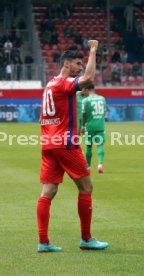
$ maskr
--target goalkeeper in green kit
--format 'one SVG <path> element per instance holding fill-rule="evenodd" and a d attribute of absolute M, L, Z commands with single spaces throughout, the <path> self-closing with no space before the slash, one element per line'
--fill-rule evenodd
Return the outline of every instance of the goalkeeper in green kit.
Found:
<path fill-rule="evenodd" d="M 103 173 L 104 150 L 105 136 L 105 117 L 106 103 L 105 98 L 101 96 L 96 94 L 93 85 L 90 86 L 85 89 L 89 92 L 89 96 L 82 101 L 82 123 L 81 134 L 85 133 L 86 151 L 86 158 L 89 166 L 91 166 L 92 150 L 92 145 L 95 144 L 98 146 L 98 173 Z"/>
<path fill-rule="evenodd" d="M 80 135 L 82 124 L 82 100 L 86 97 L 88 96 L 88 92 L 84 89 L 80 90 L 82 91 L 77 91 L 76 95 L 77 103 L 77 127 L 78 131 L 77 129 L 77 134 Z"/>

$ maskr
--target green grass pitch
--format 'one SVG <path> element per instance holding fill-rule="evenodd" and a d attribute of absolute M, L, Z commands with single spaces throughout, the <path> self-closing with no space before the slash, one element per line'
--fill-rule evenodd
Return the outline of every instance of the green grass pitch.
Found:
<path fill-rule="evenodd" d="M 8 147 L 8 141 L 0 142 L 0 236 L 0 275 L 3 276 L 42 276 L 46 275 L 67 276 L 90 276 L 113 276 L 144 275 L 144 145 L 125 145 L 119 146 L 116 142 L 115 146 L 110 146 L 110 136 L 112 131 L 117 131 L 123 133 L 123 142 L 125 134 L 144 135 L 144 123 L 133 122 L 129 123 L 106 123 L 107 135 L 107 141 L 105 147 L 105 153 L 104 174 L 98 175 L 97 170 L 97 155 L 96 148 L 94 146 L 92 166 L 92 178 L 94 187 L 93 198 L 93 213 L 92 232 L 95 237 L 100 240 L 110 242 L 110 247 L 104 251 L 81 251 L 79 248 L 80 233 L 79 228 L 79 221 L 77 213 L 77 190 L 71 179 L 66 175 L 64 179 L 64 183 L 60 185 L 58 194 L 54 200 L 51 208 L 50 237 L 51 241 L 57 245 L 63 247 L 63 253 L 57 253 L 37 254 L 37 242 L 36 205 L 41 189 L 39 182 L 40 152 L 40 146 L 19 146 L 14 139 L 14 144 Z M 19 135 L 25 134 L 30 135 L 34 134 L 38 135 L 40 131 L 38 124 L 8 124 L 0 123 L 0 132 Z"/>

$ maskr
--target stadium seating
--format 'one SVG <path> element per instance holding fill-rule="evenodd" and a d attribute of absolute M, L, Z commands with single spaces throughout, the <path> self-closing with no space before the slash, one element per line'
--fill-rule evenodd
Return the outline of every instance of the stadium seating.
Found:
<path fill-rule="evenodd" d="M 56 28 L 58 35 L 59 44 L 53 44 L 55 45 L 47 44 L 43 45 L 41 39 L 40 25 L 45 18 L 45 14 L 47 6 L 40 7 L 36 6 L 33 7 L 33 11 L 35 20 L 36 27 L 39 34 L 40 43 L 44 60 L 48 65 L 53 62 L 53 58 L 52 58 L 56 51 L 64 51 L 67 47 L 67 46 L 75 43 L 74 37 L 69 37 L 71 38 L 66 37 L 64 32 L 67 27 L 71 25 L 73 30 L 74 34 L 81 30 L 82 39 L 90 37 L 92 33 L 93 38 L 99 39 L 100 44 L 105 44 L 107 39 L 106 15 L 106 10 L 102 7 L 94 7 L 84 4 L 82 6 L 76 5 L 74 11 L 68 19 L 61 20 L 60 18 L 55 18 L 54 20 Z M 111 40 L 111 43 L 115 43 L 119 39 L 120 35 L 115 33 L 114 33 Z M 83 51 L 82 44 L 76 44 L 79 50 Z M 110 20 L 113 21 L 113 16 L 111 16 Z M 55 74 L 57 71 L 52 73 Z"/>
<path fill-rule="evenodd" d="M 58 43 L 54 43 L 52 42 L 44 44 L 42 42 L 41 24 L 46 18 L 46 12 L 49 6 L 33 6 L 33 10 L 35 21 L 36 27 L 38 32 L 39 38 L 43 59 L 46 64 L 47 72 L 47 80 L 57 74 L 59 68 L 55 62 L 54 58 L 55 54 L 63 51 L 73 44 L 76 44 L 78 49 L 84 53 L 85 57 L 84 61 L 86 62 L 87 58 L 87 51 L 83 48 L 83 44 L 74 40 L 76 36 L 82 40 L 92 38 L 96 38 L 99 40 L 100 48 L 101 49 L 106 45 L 108 37 L 107 22 L 107 16 L 105 7 L 101 6 L 92 5 L 83 3 L 82 5 L 76 4 L 73 11 L 68 18 L 64 18 L 62 19 L 56 16 L 52 19 L 55 26 L 56 32 L 58 36 Z M 120 71 L 121 83 L 120 81 L 119 85 L 142 85 L 143 81 L 142 75 L 136 76 L 129 74 L 128 76 L 124 74 L 125 70 L 125 66 L 133 66 L 126 63 L 124 63 Z M 121 39 L 121 34 L 116 31 L 111 31 L 110 36 L 109 43 L 110 49 L 115 48 L 116 43 Z M 102 85 L 102 69 L 97 67 L 96 74 L 96 81 L 97 85 Z M 115 21 L 115 17 L 112 12 L 110 15 L 110 27 Z M 66 36 L 66 31 L 70 26 L 74 35 Z M 111 50 L 107 59 L 110 64 Z M 140 16 L 140 18 L 143 18 L 143 12 Z M 114 86 L 115 84 L 113 81 L 112 83 Z"/>

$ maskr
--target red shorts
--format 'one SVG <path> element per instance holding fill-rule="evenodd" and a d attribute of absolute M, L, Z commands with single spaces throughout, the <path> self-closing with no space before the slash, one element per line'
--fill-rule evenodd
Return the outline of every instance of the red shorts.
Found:
<path fill-rule="evenodd" d="M 80 178 L 84 176 L 89 176 L 90 172 L 87 162 L 81 148 L 68 150 L 67 149 L 57 148 L 59 149 L 54 148 L 56 149 L 42 150 L 42 159 L 41 163 L 40 182 L 43 183 L 51 183 L 58 184 L 62 182 L 63 181 L 63 177 L 65 172 L 72 178 Z"/>

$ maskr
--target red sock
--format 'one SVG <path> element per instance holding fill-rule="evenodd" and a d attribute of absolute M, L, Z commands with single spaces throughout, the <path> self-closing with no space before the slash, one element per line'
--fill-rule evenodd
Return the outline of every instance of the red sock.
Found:
<path fill-rule="evenodd" d="M 87 241 L 91 238 L 91 234 L 90 230 L 92 214 L 92 198 L 90 194 L 79 194 L 78 201 L 78 211 L 80 219 L 81 229 L 81 235 L 83 240 Z"/>
<path fill-rule="evenodd" d="M 48 243 L 49 243 L 48 234 L 48 227 L 50 216 L 50 210 L 51 200 L 49 198 L 45 197 L 40 197 L 37 204 L 37 215 L 38 229 L 39 241 L 41 244 Z"/>

